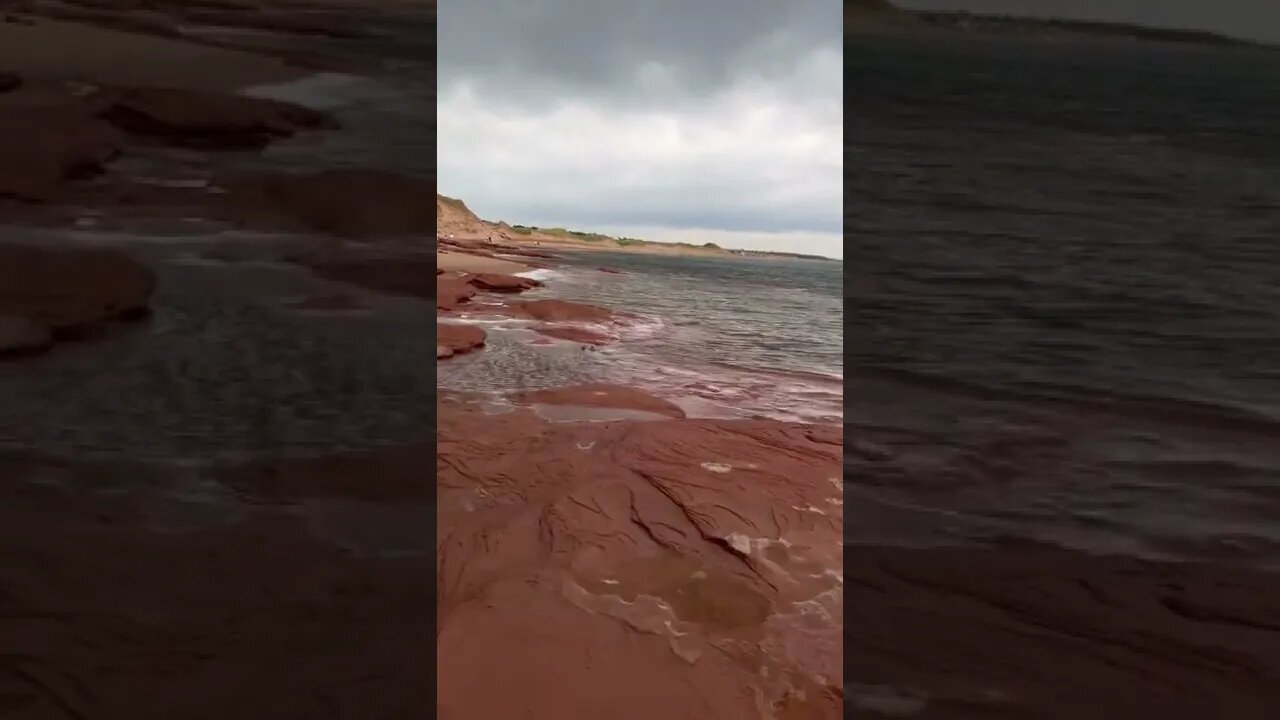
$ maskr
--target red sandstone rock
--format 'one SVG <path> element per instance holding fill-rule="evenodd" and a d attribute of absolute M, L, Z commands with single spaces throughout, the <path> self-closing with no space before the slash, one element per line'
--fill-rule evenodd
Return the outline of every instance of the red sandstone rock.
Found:
<path fill-rule="evenodd" d="M 436 294 L 437 308 L 441 310 L 452 310 L 475 295 L 475 286 L 459 273 L 447 272 L 436 274 Z"/>
<path fill-rule="evenodd" d="M 387 294 L 429 298 L 436 295 L 440 283 L 435 271 L 435 256 L 414 255 L 405 257 L 377 257 L 343 260 L 296 258 L 295 261 L 304 265 L 320 276 L 331 280 L 349 283 Z"/>
<path fill-rule="evenodd" d="M 127 88 L 101 92 L 96 100 L 103 107 L 99 115 L 121 129 L 132 134 L 161 138 L 174 144 L 206 148 L 261 148 L 277 138 L 288 137 L 302 130 L 323 128 L 333 123 L 325 114 L 292 103 L 212 92 L 158 88 Z"/>
<path fill-rule="evenodd" d="M 608 322 L 614 318 L 614 313 L 607 309 L 594 306 L 554 299 L 545 299 L 514 303 L 510 306 L 514 312 L 547 322 Z"/>
<path fill-rule="evenodd" d="M 308 297 L 291 304 L 293 308 L 303 310 L 328 311 L 348 311 L 366 309 L 365 305 L 349 295 L 336 294 L 320 295 Z"/>
<path fill-rule="evenodd" d="M 851 546 L 845 551 L 851 594 L 846 600 L 844 660 L 850 708 L 860 717 L 916 716 L 971 720 L 1022 717 L 1050 720 L 1145 717 L 1181 720 L 1215 717 L 1265 720 L 1280 703 L 1280 576 L 1223 565 L 1167 564 L 1011 544 L 991 549 L 944 548 L 917 550 Z"/>
<path fill-rule="evenodd" d="M 587 345 L 603 345 L 613 342 L 615 338 L 596 331 L 574 326 L 559 326 L 549 325 L 534 328 L 536 332 L 554 338 L 576 342 Z"/>
<path fill-rule="evenodd" d="M 334 15 L 322 16 L 312 12 L 302 16 L 269 11 L 259 7 L 252 10 L 237 8 L 233 10 L 206 8 L 193 8 L 182 11 L 184 18 L 191 22 L 216 26 L 251 29 L 296 35 L 315 36 L 342 39 L 357 39 L 368 35 L 345 19 Z"/>
<path fill-rule="evenodd" d="M 149 269 L 117 251 L 93 248 L 57 249 L 25 245 L 0 244 L 0 315 L 27 318 L 49 329 L 55 338 L 73 338 L 89 333 L 101 322 L 136 318 L 146 314 L 150 297 L 155 287 L 155 276 Z"/>
<path fill-rule="evenodd" d="M 307 230 L 347 237 L 426 234 L 435 225 L 434 208 L 425 204 L 425 198 L 435 190 L 430 180 L 371 170 L 332 170 L 305 175 L 286 175 L 233 179 L 227 183 L 231 192 L 226 200 L 235 211 L 253 216 L 284 221 Z"/>
<path fill-rule="evenodd" d="M 491 416 L 457 402 L 438 404 L 437 471 L 439 654 L 439 697 L 441 718 L 522 717 L 535 719 L 602 717 L 630 720 L 685 716 L 711 720 L 772 717 L 841 718 L 840 446 L 812 441 L 804 427 L 781 423 L 686 420 L 551 424 L 523 411 Z M 492 693 L 493 677 L 504 678 L 504 693 Z"/>
<path fill-rule="evenodd" d="M 515 397 L 522 403 L 599 408 L 634 410 L 675 418 L 685 418 L 683 410 L 673 403 L 640 390 L 623 386 L 604 384 L 589 384 L 584 385 L 518 393 Z"/>
<path fill-rule="evenodd" d="M 54 199 L 68 181 L 97 174 L 121 149 L 121 136 L 112 128 L 91 118 L 84 109 L 70 104 L 21 104 L 12 106 L 0 106 L 0 196 L 26 201 L 48 201 Z"/>
<path fill-rule="evenodd" d="M 437 359 L 443 359 L 475 350 L 485 345 L 486 333 L 480 328 L 473 325 L 469 325 L 450 323 L 438 323 L 436 332 L 437 342 Z"/>
<path fill-rule="evenodd" d="M 470 276 L 469 280 L 475 287 L 492 292 L 509 293 L 518 293 L 530 289 L 542 286 L 541 282 L 531 278 L 510 275 L 491 273 L 481 273 Z"/>
<path fill-rule="evenodd" d="M 48 327 L 29 318 L 4 315 L 0 315 L 0 358 L 41 353 L 49 349 L 53 344 L 52 334 Z"/>
<path fill-rule="evenodd" d="M 172 515 L 173 502 L 161 489 L 182 478 L 183 469 L 137 462 L 77 463 L 68 459 L 23 463 L 0 455 L 0 535 L 6 555 L 23 561 L 0 562 L 1 716 L 16 719 L 234 718 L 241 720 L 292 718 L 432 718 L 436 703 L 428 681 L 436 669 L 433 606 L 430 539 L 420 537 L 432 485 L 429 464 L 433 449 L 425 447 L 413 461 L 418 473 L 379 458 L 290 463 L 259 460 L 260 473 L 238 473 L 230 484 L 241 499 L 219 498 L 195 514 Z M 372 508 L 378 519 L 347 535 L 353 522 L 331 508 L 338 506 Z M 196 518 L 194 526 L 157 532 L 157 525 L 177 517 Z M 411 481 L 422 490 L 417 495 L 394 487 Z M 59 490 L 31 481 L 56 476 Z"/>

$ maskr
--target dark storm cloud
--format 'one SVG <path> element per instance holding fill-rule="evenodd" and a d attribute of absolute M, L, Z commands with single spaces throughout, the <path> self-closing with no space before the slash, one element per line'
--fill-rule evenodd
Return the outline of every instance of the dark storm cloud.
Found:
<path fill-rule="evenodd" d="M 967 10 L 977 12 L 1026 15 L 1130 23 L 1153 26 L 1204 30 L 1245 38 L 1268 41 L 1280 41 L 1280 0 L 901 0 L 897 3 L 904 7 L 932 10 Z"/>
<path fill-rule="evenodd" d="M 443 78 L 503 79 L 514 93 L 557 85 L 568 91 L 618 96 L 651 88 L 641 88 L 640 70 L 648 65 L 665 69 L 673 80 L 672 93 L 702 94 L 744 75 L 756 74 L 767 77 L 785 72 L 795 57 L 822 45 L 838 52 L 842 42 L 839 0 L 656 0 L 640 2 L 611 2 L 595 0 L 445 0 L 439 6 L 439 72 Z"/>
<path fill-rule="evenodd" d="M 755 233 L 754 244 L 788 249 L 786 243 L 803 242 L 837 256 L 842 248 L 842 4 L 837 0 L 661 0 L 627 3 L 581 0 L 446 0 L 438 6 L 438 168 L 442 192 L 458 195 L 480 212 L 510 221 L 577 225 L 579 229 L 641 227 L 657 231 Z"/>

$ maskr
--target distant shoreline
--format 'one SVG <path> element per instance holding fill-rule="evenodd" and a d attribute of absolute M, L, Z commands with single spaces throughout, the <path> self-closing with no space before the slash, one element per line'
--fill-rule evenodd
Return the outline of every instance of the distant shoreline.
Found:
<path fill-rule="evenodd" d="M 870 9 L 855 9 L 846 14 L 846 33 L 888 34 L 939 31 L 984 36 L 1018 37 L 1032 39 L 1082 39 L 1125 40 L 1193 45 L 1278 50 L 1275 44 L 1230 36 L 1216 32 L 1175 28 L 1163 28 L 1118 22 L 980 13 L 964 11 L 950 12 L 917 11 L 893 7 L 879 7 Z"/>
<path fill-rule="evenodd" d="M 530 239 L 518 235 L 510 238 L 511 242 L 527 247 L 570 252 L 611 252 L 688 257 L 764 259 L 808 260 L 841 263 L 841 259 L 817 255 L 776 251 L 763 251 L 717 247 L 713 248 L 658 241 L 643 241 L 625 245 L 600 241 L 569 241 L 539 237 Z"/>

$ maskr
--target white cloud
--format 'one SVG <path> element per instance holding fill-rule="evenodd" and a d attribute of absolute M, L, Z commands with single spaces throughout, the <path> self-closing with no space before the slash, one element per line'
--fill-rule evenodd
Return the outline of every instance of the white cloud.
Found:
<path fill-rule="evenodd" d="M 563 82 L 544 71 L 515 72 L 505 61 L 493 73 L 472 65 L 442 72 L 438 105 L 438 177 L 442 193 L 462 198 L 483 217 L 527 224 L 554 225 L 606 232 L 629 227 L 629 234 L 656 240 L 715 236 L 719 245 L 839 254 L 842 216 L 842 61 L 837 10 L 831 37 L 798 49 L 799 38 L 783 33 L 742 40 L 744 49 L 731 77 L 711 87 L 685 81 L 698 76 L 675 60 L 640 57 L 605 91 L 597 84 Z M 442 16 L 441 34 L 450 32 Z"/>

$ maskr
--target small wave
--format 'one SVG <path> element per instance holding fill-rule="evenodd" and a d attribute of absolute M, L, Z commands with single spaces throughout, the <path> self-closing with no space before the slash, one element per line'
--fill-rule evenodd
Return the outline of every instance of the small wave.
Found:
<path fill-rule="evenodd" d="M 289 102 L 320 110 L 330 110 L 351 105 L 388 100 L 395 97 L 395 92 L 388 86 L 365 77 L 340 73 L 318 73 L 294 81 L 253 86 L 243 90 L 242 94 L 251 97 Z"/>
<path fill-rule="evenodd" d="M 515 273 L 515 276 L 527 278 L 542 282 L 546 282 L 554 278 L 561 276 L 561 272 L 555 270 L 543 268 L 539 268 L 526 271 Z"/>
<path fill-rule="evenodd" d="M 664 319 L 654 316 L 637 315 L 628 318 L 622 325 L 617 334 L 620 340 L 633 341 L 648 339 L 660 334 L 668 325 Z"/>

